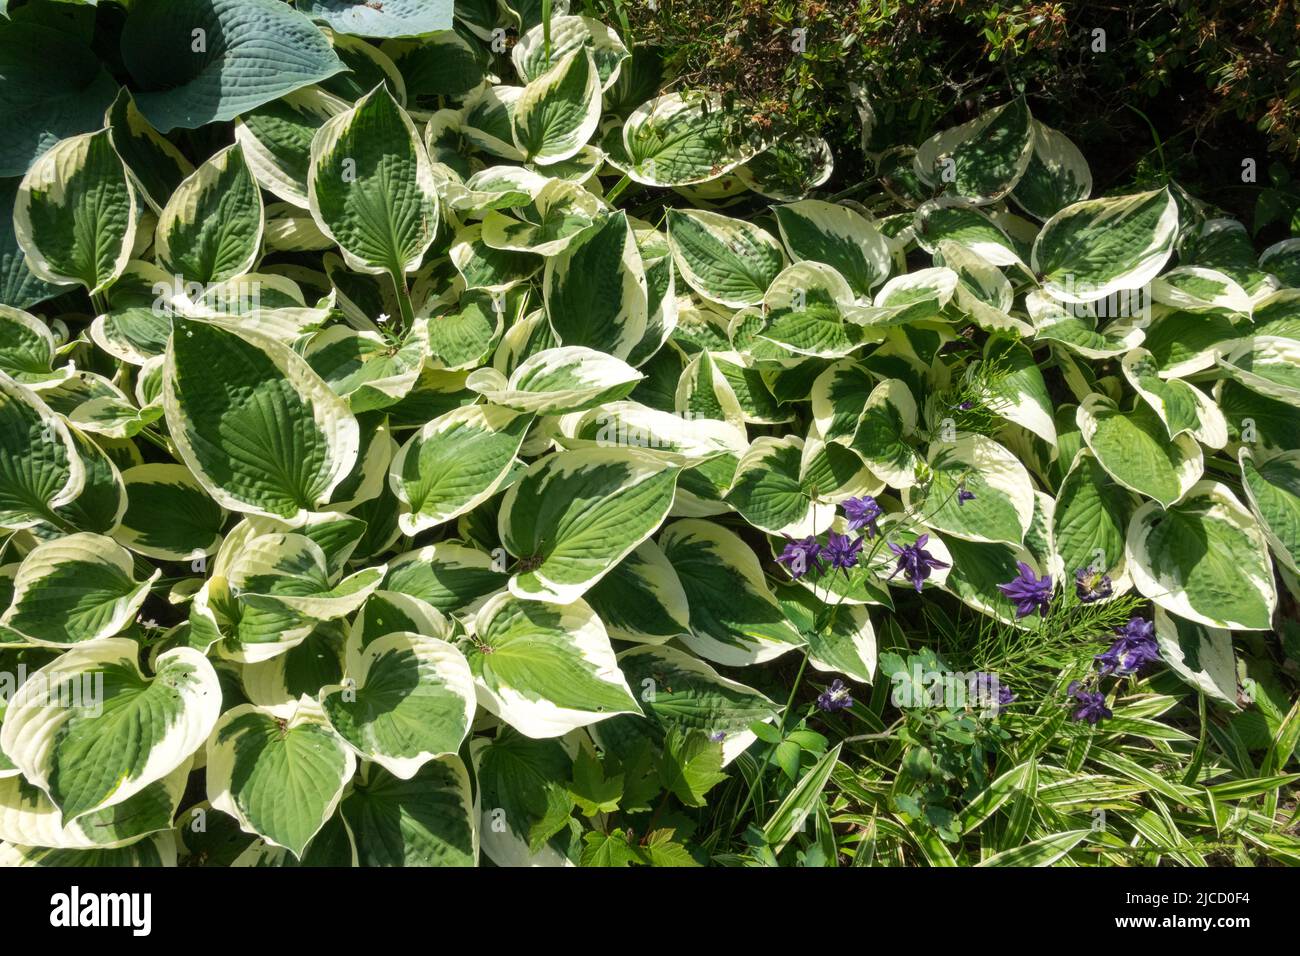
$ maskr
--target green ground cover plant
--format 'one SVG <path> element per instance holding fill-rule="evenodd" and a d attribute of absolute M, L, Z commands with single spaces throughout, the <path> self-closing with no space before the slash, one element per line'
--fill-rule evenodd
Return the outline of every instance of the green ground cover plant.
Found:
<path fill-rule="evenodd" d="M 700 83 L 616 12 L 604 19 L 529 0 L 455 4 L 321 0 L 149 0 L 97 5 L 31 1 L 0 20 L 0 113 L 5 117 L 0 305 L 0 864 L 101 866 L 1296 865 L 1300 726 L 1300 237 L 1260 245 L 1245 225 L 1173 177 L 1098 190 L 1086 151 L 1016 92 L 919 140 L 879 143 L 889 102 L 861 94 L 854 109 L 870 171 L 838 187 L 834 144 Z M 52 50 L 79 69 L 50 76 Z"/>

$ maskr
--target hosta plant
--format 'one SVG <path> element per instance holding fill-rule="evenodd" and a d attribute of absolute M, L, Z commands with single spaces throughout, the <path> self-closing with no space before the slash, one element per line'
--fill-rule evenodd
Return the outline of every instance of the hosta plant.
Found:
<path fill-rule="evenodd" d="M 0 856 L 8 864 L 664 865 L 837 857 L 836 831 L 822 796 L 848 750 L 807 727 L 795 695 L 807 667 L 824 711 L 847 710 L 878 677 L 876 629 L 930 605 L 985 618 L 1014 636 L 1041 634 L 1045 616 L 1108 603 L 1152 621 L 1164 664 L 1218 708 L 1240 708 L 1235 638 L 1269 631 L 1300 566 L 1300 246 L 1291 239 L 1256 255 L 1245 232 L 1177 187 L 1096 197 L 1086 160 L 1067 136 L 1036 121 L 1023 98 L 878 159 L 879 177 L 843 198 L 824 192 L 833 161 L 824 143 L 755 132 L 717 96 L 674 86 L 653 50 L 632 49 L 601 21 L 524 1 L 459 4 L 451 29 L 414 3 L 135 0 L 112 36 L 122 61 L 96 60 L 81 9 L 31 2 L 0 26 L 0 54 L 22 64 L 67 46 L 85 72 L 73 79 L 5 70 L 5 103 L 28 103 L 9 135 L 0 272 L 0 660 L 11 679 L 0 712 Z M 708 793 L 743 766 L 750 832 L 711 829 Z M 955 811 L 946 790 L 922 787 L 895 804 L 901 819 Z M 991 750 L 1007 733 L 982 716 L 952 723 Z M 989 781 L 981 751 L 949 760 L 957 779 Z"/>

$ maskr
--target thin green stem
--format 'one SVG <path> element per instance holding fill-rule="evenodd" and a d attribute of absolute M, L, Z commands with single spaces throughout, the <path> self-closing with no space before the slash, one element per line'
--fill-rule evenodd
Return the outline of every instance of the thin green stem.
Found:
<path fill-rule="evenodd" d="M 401 324 L 400 333 L 404 333 L 413 327 L 415 318 L 413 305 L 405 273 L 393 270 L 390 274 L 393 282 L 401 314 Z"/>
<path fill-rule="evenodd" d="M 605 196 L 605 200 L 611 207 L 631 183 L 631 179 L 628 175 L 624 175 L 609 191 Z"/>

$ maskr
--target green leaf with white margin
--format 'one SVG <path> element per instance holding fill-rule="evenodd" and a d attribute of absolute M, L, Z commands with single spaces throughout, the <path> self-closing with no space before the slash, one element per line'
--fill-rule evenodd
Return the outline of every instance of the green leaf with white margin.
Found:
<path fill-rule="evenodd" d="M 586 48 L 575 48 L 546 72 L 529 82 L 516 103 L 512 118 L 513 142 L 528 163 L 546 166 L 567 160 L 579 153 L 597 129 L 601 110 L 601 85 L 595 62 Z"/>
<path fill-rule="evenodd" d="M 386 273 L 397 278 L 418 269 L 434 237 L 440 215 L 434 177 L 425 147 L 412 121 L 383 85 L 364 96 L 351 110 L 332 117 L 319 129 L 312 142 L 308 190 L 311 212 L 319 228 L 338 244 L 349 267 L 363 273 Z"/>
<path fill-rule="evenodd" d="M 573 805 L 564 788 L 573 775 L 572 749 L 556 738 L 532 739 L 504 727 L 493 740 L 479 735 L 469 745 L 479 792 L 479 831 L 483 852 L 498 866 L 537 866 L 556 867 L 574 865 L 579 852 L 569 823 L 547 825 L 555 810 L 569 818 Z"/>
<path fill-rule="evenodd" d="M 984 359 L 995 371 L 987 388 L 986 402 L 988 409 L 998 416 L 1023 427 L 1052 446 L 1056 446 L 1057 436 L 1053 417 L 1054 405 L 1036 359 L 1031 351 L 1014 339 L 994 334 L 985 344 Z"/>
<path fill-rule="evenodd" d="M 1251 297 L 1234 279 L 1218 271 L 1195 266 L 1180 266 L 1156 278 L 1151 284 L 1151 297 L 1154 301 L 1177 309 L 1194 312 L 1212 311 L 1249 314 L 1252 310 Z"/>
<path fill-rule="evenodd" d="M 757 690 L 722 676 L 706 662 L 673 646 L 644 646 L 621 652 L 618 662 L 643 706 L 645 717 L 621 716 L 591 727 L 591 734 L 601 748 L 619 755 L 633 755 L 639 745 L 648 740 L 656 749 L 662 747 L 666 736 L 675 730 L 684 735 L 696 730 L 715 738 L 720 736 L 724 767 L 742 753 L 757 739 L 750 726 L 774 720 L 781 708 Z"/>
<path fill-rule="evenodd" d="M 324 503 L 354 468 L 360 444 L 359 426 L 347 406 L 301 357 L 286 347 L 260 335 L 235 333 L 209 323 L 177 319 L 167 349 L 163 400 L 169 432 L 185 464 L 218 503 L 229 510 L 278 517 L 299 523 Z"/>
<path fill-rule="evenodd" d="M 482 237 L 484 244 L 495 249 L 532 253 L 545 256 L 554 256 L 566 248 L 583 232 L 596 223 L 602 208 L 601 200 L 577 183 L 552 179 L 528 202 L 515 207 L 514 212 L 518 219 L 507 216 L 495 209 L 489 210 L 484 218 Z"/>
<path fill-rule="evenodd" d="M 475 823 L 475 804 L 468 774 L 461 760 L 453 755 L 424 764 L 412 778 L 404 781 L 375 764 L 364 768 L 340 806 L 340 812 L 357 844 L 358 866 L 453 867 L 475 866 L 478 862 L 478 835 Z"/>
<path fill-rule="evenodd" d="M 220 714 L 221 693 L 217 674 L 206 658 L 192 648 L 175 648 L 160 655 L 154 663 L 154 677 L 146 678 L 138 666 L 140 647 L 132 640 L 110 638 L 72 649 L 28 678 L 9 703 L 0 735 L 0 746 L 29 782 L 43 790 L 60 809 L 65 824 L 87 814 L 121 804 L 184 765 L 209 736 Z"/>
<path fill-rule="evenodd" d="M 1068 205 L 1089 198 L 1093 184 L 1091 171 L 1086 160 L 1076 145 L 1065 135 L 1035 119 L 1032 123 L 1033 148 L 1030 160 L 1023 174 L 1011 193 L 1012 200 L 1022 209 L 1037 219 L 1046 220 Z"/>
<path fill-rule="evenodd" d="M 71 287 L 56 286 L 39 279 L 28 266 L 14 228 L 13 212 L 20 180 L 16 179 L 0 180 L 0 302 L 16 308 L 27 309 L 56 296 Z"/>
<path fill-rule="evenodd" d="M 532 276 L 541 265 L 541 258 L 533 253 L 494 249 L 482 240 L 482 225 L 476 224 L 458 230 L 449 252 L 450 259 L 468 290 L 483 290 L 494 293 L 507 291 Z"/>
<path fill-rule="evenodd" d="M 748 222 L 703 210 L 682 210 L 668 209 L 667 214 L 668 238 L 673 257 L 682 278 L 704 298 L 732 308 L 759 304 L 784 265 L 784 257 L 780 243 L 766 231 Z"/>
<path fill-rule="evenodd" d="M 942 197 L 922 204 L 913 215 L 913 231 L 918 244 L 927 251 L 933 253 L 945 242 L 955 243 L 969 250 L 993 265 L 1000 267 L 1023 266 L 1022 256 L 1017 243 L 981 209 L 965 200 L 952 197 Z"/>
<path fill-rule="evenodd" d="M 1126 488 L 1155 499 L 1167 507 L 1180 500 L 1201 477 L 1204 465 L 1201 446 L 1195 439 L 1183 433 L 1171 441 L 1161 420 L 1146 404 L 1140 404 L 1130 412 L 1121 411 L 1109 398 L 1095 393 L 1087 397 L 1076 413 L 1077 422 L 1087 445 L 1110 476 Z"/>
<path fill-rule="evenodd" d="M 989 110 L 971 121 L 935 134 L 918 149 L 914 162 L 915 171 L 931 186 L 942 185 L 953 193 L 981 205 L 997 201 L 1013 189 L 1028 168 L 1033 150 L 1033 122 L 1025 99 L 1022 95 L 1012 102 Z"/>
<path fill-rule="evenodd" d="M 464 293 L 451 311 L 433 316 L 429 322 L 429 361 L 433 368 L 452 370 L 474 369 L 484 365 L 500 341 L 512 303 L 500 292 L 492 294 L 476 289 Z"/>
<path fill-rule="evenodd" d="M 689 632 L 689 607 L 680 580 L 660 548 L 653 540 L 646 540 L 630 553 L 583 596 L 603 621 L 611 638 L 635 643 L 662 644 L 674 637 Z"/>
<path fill-rule="evenodd" d="M 618 667 L 603 622 L 581 599 L 563 606 L 519 599 L 510 594 L 501 594 L 488 601 L 475 616 L 465 654 L 475 678 L 480 703 L 524 735 L 535 738 L 555 737 L 622 713 L 642 713 Z"/>
<path fill-rule="evenodd" d="M 260 186 L 284 201 L 302 209 L 309 209 L 308 184 L 311 162 L 311 144 L 316 133 L 326 121 L 349 108 L 348 102 L 331 95 L 318 87 L 307 87 L 243 113 L 235 122 L 235 140 L 241 145 L 248 167 Z"/>
<path fill-rule="evenodd" d="M 246 543 L 234 560 L 227 574 L 228 582 L 235 597 L 249 608 L 270 613 L 288 613 L 317 621 L 335 620 L 354 613 L 380 584 L 386 571 L 386 566 L 363 568 L 335 583 L 324 551 L 319 544 L 303 534 L 274 532 L 259 535 Z"/>
<path fill-rule="evenodd" d="M 904 490 L 904 506 L 918 515 L 922 523 L 949 536 L 975 541 L 1021 545 L 1033 519 L 1034 509 L 1034 487 L 1028 472 L 1014 454 L 992 439 L 980 434 L 961 434 L 952 442 L 939 441 L 931 444 L 928 455 L 931 479 L 927 486 L 914 485 Z M 963 489 L 974 495 L 973 499 L 961 500 L 959 492 Z"/>
<path fill-rule="evenodd" d="M 822 805 L 822 795 L 839 760 L 843 742 L 839 742 L 819 759 L 803 775 L 767 821 L 762 830 L 763 839 L 773 853 L 780 853 L 795 835 L 803 830 L 809 816 L 815 814 Z"/>
<path fill-rule="evenodd" d="M 1090 451 L 1083 450 L 1076 457 L 1058 490 L 1052 525 L 1052 535 L 1057 558 L 1056 574 L 1068 583 L 1080 569 L 1087 569 L 1110 576 L 1115 594 L 1123 593 L 1129 586 L 1125 544 L 1128 523 L 1139 502 L 1137 497 L 1121 485 L 1113 481 Z"/>
<path fill-rule="evenodd" d="M 27 268 L 39 279 L 57 285 L 79 283 L 94 295 L 104 290 L 125 268 L 135 241 L 137 221 L 135 190 L 113 145 L 109 129 L 64 139 L 38 158 L 21 180 L 14 208 L 14 233 L 25 255 Z"/>
<path fill-rule="evenodd" d="M 1237 664 L 1230 631 L 1209 627 L 1172 615 L 1157 606 L 1154 616 L 1155 635 L 1163 662 L 1189 685 L 1234 711 L 1241 711 L 1237 698 Z"/>
<path fill-rule="evenodd" d="M 239 667 L 240 682 L 247 702 L 272 710 L 279 716 L 288 717 L 293 713 L 299 699 L 304 695 L 314 698 L 323 687 L 337 684 L 344 679 L 343 648 L 346 638 L 341 622 L 328 622 L 317 626 L 306 640 L 284 653 L 265 661 Z"/>
<path fill-rule="evenodd" d="M 352 751 L 327 724 L 319 706 L 304 698 L 292 716 L 286 719 L 249 704 L 240 704 L 222 715 L 207 744 L 207 795 L 213 807 L 234 817 L 244 832 L 254 833 L 272 845 L 284 847 L 298 857 L 333 814 L 357 765 Z"/>
<path fill-rule="evenodd" d="M 135 581 L 131 555 L 112 539 L 86 531 L 55 538 L 38 545 L 23 559 L 14 582 L 14 593 L 11 605 L 0 618 L 0 625 L 22 634 L 28 641 L 45 646 L 66 647 L 114 636 L 131 624 L 161 572 L 157 569 L 146 581 Z"/>
<path fill-rule="evenodd" d="M 1219 364 L 1230 376 L 1261 395 L 1294 405 L 1300 402 L 1300 341 L 1293 338 L 1277 336 L 1251 336 L 1240 340 L 1219 359 Z"/>
<path fill-rule="evenodd" d="M 15 529 L 30 527 L 50 518 L 53 511 L 75 500 L 85 487 L 86 471 L 69 428 L 63 418 L 50 409 L 35 392 L 0 372 L 0 526 Z"/>
<path fill-rule="evenodd" d="M 772 282 L 762 299 L 767 321 L 757 332 L 758 337 L 799 355 L 827 358 L 840 358 L 859 348 L 865 341 L 862 328 L 845 319 L 853 303 L 852 291 L 845 279 L 829 265 L 811 261 L 805 261 L 786 266 Z"/>
<path fill-rule="evenodd" d="M 1258 519 L 1277 559 L 1294 574 L 1300 575 L 1300 451 L 1290 451 L 1271 455 L 1261 454 L 1258 463 L 1249 447 L 1242 445 L 1238 455 L 1247 502 Z"/>
<path fill-rule="evenodd" d="M 803 200 L 814 190 L 823 185 L 829 180 L 834 169 L 834 157 L 829 143 L 819 136 L 787 132 L 771 141 L 767 148 L 736 169 L 735 176 L 749 189 L 771 200 L 789 203 Z"/>
<path fill-rule="evenodd" d="M 834 515 L 834 506 L 830 500 L 841 485 L 849 483 L 862 466 L 858 457 L 837 444 L 831 449 L 819 440 L 806 442 L 794 434 L 779 439 L 768 436 L 757 437 L 739 460 L 726 500 L 753 526 L 769 533 L 801 538 L 822 533 L 829 527 Z M 816 487 L 824 481 L 827 487 Z"/>
<path fill-rule="evenodd" d="M 67 373 L 52 369 L 56 348 L 54 337 L 46 323 L 25 311 L 5 305 L 0 305 L 0 371 L 21 383 L 30 386 L 61 378 Z"/>
<path fill-rule="evenodd" d="M 451 541 L 444 541 L 399 555 L 390 561 L 383 586 L 387 590 L 415 597 L 444 613 L 469 613 L 477 610 L 486 597 L 506 588 L 508 580 L 504 550 L 499 563 L 485 552 Z"/>
<path fill-rule="evenodd" d="M 917 407 L 911 392 L 901 379 L 886 379 L 873 388 L 863 407 L 849 446 L 862 458 L 871 472 L 893 487 L 903 489 L 915 484 L 916 452 L 904 438 L 915 430 L 917 422 Z"/>
<path fill-rule="evenodd" d="M 437 757 L 456 753 L 469 731 L 475 708 L 475 683 L 464 655 L 450 644 L 436 638 L 408 632 L 394 632 L 372 641 L 363 648 L 355 637 L 347 647 L 346 683 L 321 688 L 319 701 L 331 726 L 363 759 L 372 761 L 402 780 L 410 780 L 423 765 Z"/>
<path fill-rule="evenodd" d="M 618 359 L 625 359 L 644 335 L 648 318 L 648 295 L 645 271 L 627 215 L 619 210 L 605 218 L 604 222 L 586 231 L 556 256 L 547 259 L 544 278 L 544 297 L 548 319 L 557 338 L 563 345 L 581 346 L 606 352 Z"/>
<path fill-rule="evenodd" d="M 69 430 L 85 470 L 85 484 L 77 499 L 55 511 L 59 518 L 79 530 L 114 536 L 117 532 L 128 504 L 126 487 L 114 459 L 96 439 L 70 425 Z"/>
<path fill-rule="evenodd" d="M 1026 563 L 1038 576 L 1047 573 L 1033 554 L 1024 547 L 1003 542 L 980 542 L 942 535 L 931 538 L 931 544 L 942 541 L 952 567 L 946 571 L 943 587 L 965 604 L 1006 624 L 1017 624 L 1014 604 L 996 587 L 1017 578 L 1019 562 Z"/>
<path fill-rule="evenodd" d="M 849 284 L 855 296 L 861 299 L 869 298 L 872 289 L 887 278 L 891 265 L 888 243 L 872 223 L 859 213 L 845 206 L 819 200 L 809 199 L 786 205 L 776 206 L 773 211 L 785 246 L 794 262 L 809 260 L 829 265 L 841 274 Z"/>
<path fill-rule="evenodd" d="M 511 49 L 511 59 L 520 78 L 525 83 L 535 80 L 566 58 L 573 51 L 585 48 L 592 54 L 603 89 L 607 89 L 617 81 L 622 64 L 631 55 L 616 32 L 598 20 L 590 17 L 557 15 L 550 18 L 546 25 L 539 24 L 528 30 Z"/>
<path fill-rule="evenodd" d="M 725 175 L 753 157 L 759 150 L 753 143 L 742 141 L 730 123 L 720 93 L 691 92 L 664 94 L 642 105 L 628 117 L 620 131 L 613 132 L 614 144 L 606 136 L 606 151 L 617 150 L 608 158 L 634 181 L 648 186 L 673 187 L 707 182 Z"/>
<path fill-rule="evenodd" d="M 521 411 L 550 415 L 583 410 L 626 397 L 644 376 L 615 356 L 581 346 L 567 346 L 561 348 L 545 349 L 530 356 L 515 368 L 508 380 L 494 368 L 483 368 L 471 373 L 466 380 L 466 386 L 482 395 L 489 402 Z"/>
<path fill-rule="evenodd" d="M 512 593 L 522 598 L 563 603 L 578 598 L 659 527 L 672 505 L 679 469 L 638 451 L 614 447 L 559 452 L 537 461 L 507 491 L 499 514 L 499 535 L 504 546 L 522 562 L 508 585 Z"/>
<path fill-rule="evenodd" d="M 955 295 L 959 280 L 957 273 L 946 267 L 936 266 L 898 275 L 888 281 L 877 293 L 871 306 L 855 310 L 853 320 L 867 326 L 895 326 L 940 318 L 942 312 Z"/>
<path fill-rule="evenodd" d="M 428 320 L 418 318 L 399 341 L 377 332 L 355 330 L 343 324 L 331 326 L 313 336 L 303 354 L 309 365 L 338 395 L 346 400 L 351 411 L 356 414 L 388 407 L 402 400 L 416 384 L 424 360 L 429 350 Z"/>
<path fill-rule="evenodd" d="M 121 476 L 125 484 L 128 504 L 120 526 L 112 536 L 132 551 L 158 560 L 185 561 L 215 553 L 221 542 L 226 513 L 208 494 L 185 466 L 172 463 L 151 463 L 127 469 Z"/>
<path fill-rule="evenodd" d="M 160 212 L 167 200 L 182 181 L 194 171 L 192 163 L 168 140 L 159 134 L 140 112 L 130 92 L 123 87 L 105 115 L 105 123 L 112 129 L 113 143 L 140 195 L 155 213 Z"/>
<path fill-rule="evenodd" d="M 160 265 L 169 272 L 202 284 L 224 281 L 249 272 L 257 261 L 265 225 L 265 214 L 258 185 L 245 161 L 243 148 L 237 143 L 216 153 L 180 184 L 160 212 L 155 233 L 155 250 Z"/>
<path fill-rule="evenodd" d="M 1118 357 L 1143 342 L 1145 333 L 1141 321 L 1119 319 L 1101 327 L 1092 309 L 1088 305 L 1075 304 L 1065 307 L 1036 289 L 1025 296 L 1025 306 L 1033 324 L 1033 335 L 1036 340 L 1060 343 L 1071 351 L 1087 358 L 1101 360 Z"/>
<path fill-rule="evenodd" d="M 855 431 L 864 406 L 875 384 L 873 376 L 854 359 L 845 359 L 832 364 L 817 376 L 809 392 L 815 427 L 826 440 L 848 445 Z"/>
<path fill-rule="evenodd" d="M 1130 568 L 1137 590 L 1169 613 L 1214 628 L 1233 630 L 1269 630 L 1277 599 L 1267 537 L 1254 515 L 1221 483 L 1209 480 L 1196 483 L 1179 504 L 1163 510 L 1157 502 L 1148 502 L 1132 516 L 1127 534 L 1127 551 Z"/>
<path fill-rule="evenodd" d="M 1228 442 L 1227 424 L 1222 412 L 1214 402 L 1199 389 L 1178 378 L 1163 378 L 1150 352 L 1142 348 L 1136 348 L 1127 353 L 1122 362 L 1123 374 L 1135 391 L 1156 413 L 1164 424 L 1170 439 L 1186 433 L 1213 450 L 1223 448 Z"/>
<path fill-rule="evenodd" d="M 1045 292 L 1058 300 L 1079 303 L 1099 300 L 1119 291 L 1139 288 L 1158 276 L 1171 255 L 1178 229 L 1178 206 L 1167 188 L 1130 195 L 1083 201 L 1071 205 L 1049 218 L 1033 243 L 1030 266 L 1041 279 Z"/>
<path fill-rule="evenodd" d="M 567 449 L 610 447 L 628 447 L 676 465 L 693 465 L 727 454 L 742 455 L 749 445 L 743 428 L 724 421 L 705 418 L 691 418 L 660 410 L 632 401 L 619 401 L 607 403 L 585 411 L 570 413 L 560 419 L 555 442 Z"/>
<path fill-rule="evenodd" d="M 877 663 L 877 645 L 875 631 L 866 608 L 858 604 L 845 604 L 829 607 L 804 587 L 794 584 L 778 586 L 776 594 L 788 618 L 808 642 L 808 661 L 817 671 L 843 674 L 856 683 L 871 684 Z"/>
<path fill-rule="evenodd" d="M 389 471 L 390 488 L 404 507 L 398 521 L 404 535 L 412 536 L 472 510 L 501 489 L 533 419 L 531 415 L 489 404 L 460 407 L 436 418 L 415 433 L 394 458 Z"/>
<path fill-rule="evenodd" d="M 679 640 L 699 656 L 725 666 L 741 666 L 768 661 L 804 644 L 803 638 L 787 619 L 768 583 L 756 555 L 738 535 L 711 522 L 687 518 L 668 525 L 658 543 L 681 580 L 690 611 L 690 633 Z"/>
<path fill-rule="evenodd" d="M 176 837 L 171 831 L 153 834 L 141 840 L 120 848 L 99 848 L 87 850 L 43 848 L 0 843 L 0 867 L 101 867 L 124 868 L 147 867 L 175 867 L 177 863 Z"/>

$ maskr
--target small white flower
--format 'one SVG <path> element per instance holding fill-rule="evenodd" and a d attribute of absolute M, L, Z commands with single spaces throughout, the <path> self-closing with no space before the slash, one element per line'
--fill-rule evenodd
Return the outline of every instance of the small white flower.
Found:
<path fill-rule="evenodd" d="M 383 324 L 389 321 L 390 317 L 387 313 L 380 313 L 377 318 L 377 322 L 380 324 Z"/>

